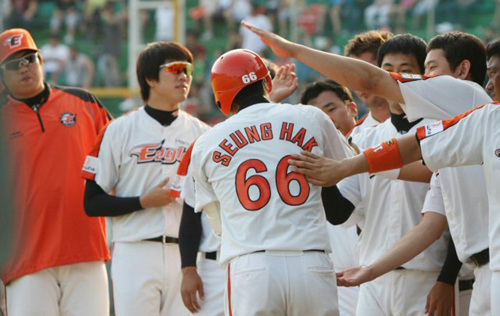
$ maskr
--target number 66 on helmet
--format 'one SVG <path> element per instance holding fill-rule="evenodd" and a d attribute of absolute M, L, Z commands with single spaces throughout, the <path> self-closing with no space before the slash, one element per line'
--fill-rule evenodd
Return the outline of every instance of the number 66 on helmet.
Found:
<path fill-rule="evenodd" d="M 269 72 L 261 57 L 252 51 L 243 49 L 236 49 L 223 54 L 215 62 L 211 71 L 212 87 L 215 95 L 216 103 L 220 110 L 226 115 L 230 115 L 234 98 L 242 89 L 249 85 L 266 78 L 269 93 L 272 88 L 272 80 Z"/>

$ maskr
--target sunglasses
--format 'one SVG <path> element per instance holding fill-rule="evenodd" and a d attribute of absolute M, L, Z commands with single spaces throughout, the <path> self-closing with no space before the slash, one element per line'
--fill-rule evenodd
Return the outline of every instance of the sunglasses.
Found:
<path fill-rule="evenodd" d="M 1 65 L 0 64 L 0 69 L 4 70 L 15 71 L 19 70 L 22 66 L 27 66 L 31 64 L 39 62 L 38 61 L 38 53 L 32 53 L 18 59 L 14 59 L 6 62 Z"/>
<path fill-rule="evenodd" d="M 187 62 L 175 61 L 176 62 L 171 62 L 166 64 L 160 65 L 160 68 L 165 68 L 167 72 L 175 74 L 178 74 L 183 73 L 189 76 L 193 76 L 193 67 L 191 63 Z"/>

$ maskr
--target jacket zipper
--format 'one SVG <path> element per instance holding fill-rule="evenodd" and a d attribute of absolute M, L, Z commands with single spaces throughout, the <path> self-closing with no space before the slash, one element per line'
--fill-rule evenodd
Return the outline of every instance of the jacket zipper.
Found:
<path fill-rule="evenodd" d="M 40 105 L 38 104 L 36 104 L 30 107 L 36 112 L 42 131 L 43 132 L 45 132 L 45 130 L 42 118 L 39 111 Z"/>

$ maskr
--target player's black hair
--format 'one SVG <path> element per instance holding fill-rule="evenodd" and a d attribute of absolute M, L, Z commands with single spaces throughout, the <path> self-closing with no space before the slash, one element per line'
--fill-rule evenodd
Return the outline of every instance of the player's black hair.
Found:
<path fill-rule="evenodd" d="M 384 43 L 380 48 L 378 52 L 377 59 L 378 66 L 381 67 L 385 55 L 390 54 L 395 54 L 400 53 L 408 55 L 414 55 L 416 59 L 421 72 L 421 73 L 425 73 L 425 67 L 426 49 L 427 45 L 425 41 L 419 37 L 406 33 L 408 34 L 400 34 L 395 36 Z"/>
<path fill-rule="evenodd" d="M 326 91 L 330 91 L 336 94 L 342 101 L 352 102 L 353 98 L 351 92 L 345 87 L 334 81 L 330 79 L 320 80 L 311 83 L 307 85 L 302 94 L 300 101 L 301 104 L 309 104 L 309 101 L 319 96 L 322 92 Z"/>
<path fill-rule="evenodd" d="M 241 110 L 254 104 L 261 103 L 269 103 L 269 100 L 265 98 L 268 93 L 267 82 L 265 78 L 260 80 L 241 89 L 235 97 L 233 101 L 231 112 L 237 112 Z"/>
<path fill-rule="evenodd" d="M 346 56 L 355 57 L 367 52 L 372 52 L 373 56 L 377 56 L 378 51 L 381 45 L 389 39 L 393 37 L 393 35 L 391 32 L 378 30 L 372 30 L 357 35 L 353 38 L 345 45 L 344 49 L 344 53 Z"/>
<path fill-rule="evenodd" d="M 498 56 L 500 59 L 500 39 L 496 39 L 489 42 L 486 47 L 486 56 L 487 60 L 494 56 Z"/>
<path fill-rule="evenodd" d="M 455 71 L 458 66 L 465 60 L 469 60 L 471 65 L 470 72 L 472 81 L 482 85 L 484 81 L 486 73 L 486 54 L 485 47 L 481 40 L 474 35 L 458 31 L 453 31 L 437 35 L 429 41 L 427 48 L 427 52 L 434 49 L 441 49 L 444 51 L 444 55 L 450 66 L 451 71 Z"/>
<path fill-rule="evenodd" d="M 193 61 L 193 55 L 186 47 L 178 43 L 174 42 L 160 41 L 148 44 L 144 50 L 142 50 L 137 59 L 136 72 L 141 94 L 142 100 L 146 102 L 150 96 L 150 87 L 146 79 L 155 80 L 159 80 L 160 65 L 173 61 L 186 61 L 192 63 Z"/>

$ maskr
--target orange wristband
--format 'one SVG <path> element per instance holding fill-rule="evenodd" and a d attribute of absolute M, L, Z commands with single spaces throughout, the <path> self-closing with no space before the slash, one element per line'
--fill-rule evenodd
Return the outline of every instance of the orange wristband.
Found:
<path fill-rule="evenodd" d="M 401 168 L 403 164 L 402 158 L 399 150 L 399 146 L 396 138 L 391 139 L 391 140 L 384 142 L 379 146 L 374 148 L 370 148 L 364 151 L 364 154 L 367 160 L 369 167 L 369 173 L 375 173 L 388 170 Z"/>

